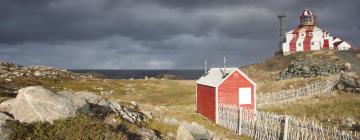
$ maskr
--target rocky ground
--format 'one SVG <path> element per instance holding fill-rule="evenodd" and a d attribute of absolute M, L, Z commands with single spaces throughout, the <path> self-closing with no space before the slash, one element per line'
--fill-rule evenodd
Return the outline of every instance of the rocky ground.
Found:
<path fill-rule="evenodd" d="M 94 125 L 98 125 L 99 128 L 93 130 L 95 134 L 91 134 L 93 138 L 102 139 L 140 139 L 149 140 L 174 139 L 183 140 L 214 139 L 215 135 L 203 126 L 194 122 L 190 123 L 183 121 L 181 122 L 173 118 L 167 118 L 161 122 L 168 125 L 179 126 L 176 134 L 172 133 L 162 134 L 148 126 L 148 122 L 152 119 L 160 119 L 151 113 L 140 109 L 136 102 L 126 103 L 120 103 L 102 98 L 95 93 L 89 92 L 84 92 L 62 91 L 57 93 L 40 86 L 33 86 L 20 89 L 16 97 L 5 101 L 0 104 L 0 139 L 75 139 L 81 137 L 86 137 L 89 135 L 77 132 L 66 135 L 59 135 L 74 129 L 72 128 L 63 128 L 64 130 L 52 128 L 62 127 L 60 125 L 68 125 L 67 122 L 77 120 L 81 121 L 76 123 L 80 130 L 90 124 L 81 124 L 85 120 Z M 54 129 L 50 132 L 43 129 Z M 61 120 L 65 120 L 65 124 L 61 123 Z M 40 133 L 33 131 L 45 131 Z M 34 127 L 41 127 L 39 128 L 32 128 Z"/>
<path fill-rule="evenodd" d="M 185 137 L 189 139 L 249 139 L 245 137 L 238 137 L 229 131 L 218 126 L 195 112 L 195 94 L 194 81 L 186 80 L 171 80 L 152 78 L 125 80 L 112 80 L 99 78 L 93 75 L 72 73 L 65 70 L 46 67 L 23 67 L 11 63 L 1 62 L 1 75 L 6 74 L 0 78 L 1 109 L 0 118 L 1 132 L 11 139 L 31 139 L 37 137 L 45 139 L 72 139 L 82 137 L 93 137 L 99 139 L 104 139 L 103 134 L 108 139 L 180 139 Z M 332 51 L 319 51 L 321 52 L 301 53 L 289 56 L 275 56 L 266 61 L 240 68 L 259 85 L 259 93 L 299 87 L 326 79 L 326 75 L 335 74 L 340 71 L 347 72 L 352 70 L 345 67 L 346 62 L 336 57 Z M 299 101 L 292 104 L 283 104 L 259 108 L 261 110 L 302 117 L 318 120 L 331 126 L 339 124 L 355 128 L 359 126 L 358 103 L 359 97 L 351 91 L 346 91 L 350 86 L 354 92 L 357 88 L 349 85 L 359 85 L 359 80 L 351 83 L 341 83 L 344 87 L 339 86 L 333 96 L 325 97 L 316 97 L 312 99 Z M 279 76 L 283 73 L 290 76 L 280 81 Z M 41 115 L 45 110 L 50 112 L 52 117 Z M 33 93 L 35 90 L 36 94 L 29 95 L 24 93 Z M 27 117 L 26 114 L 33 114 L 32 117 Z M 30 103 L 34 108 L 28 107 Z M 59 110 L 67 110 L 60 113 Z"/>
<path fill-rule="evenodd" d="M 66 70 L 67 69 L 62 69 L 44 66 L 23 66 L 8 62 L 0 61 L 0 93 L 5 94 L 11 95 L 12 93 L 16 93 L 18 89 L 28 86 L 35 85 L 41 85 L 41 82 L 45 81 L 46 82 L 54 82 L 52 83 L 60 82 L 66 80 L 87 80 L 101 78 L 99 75 L 89 74 L 74 73 Z"/>
<path fill-rule="evenodd" d="M 0 78 L 4 78 L 6 82 L 7 81 L 10 82 L 17 77 L 23 77 L 32 78 L 43 79 L 47 78 L 52 79 L 91 79 L 96 78 L 94 75 L 88 74 L 75 73 L 67 71 L 66 69 L 62 69 L 45 66 L 27 66 L 15 65 L 17 64 L 1 61 L 0 62 Z"/>
<path fill-rule="evenodd" d="M 346 60 L 351 66 L 351 69 L 356 72 L 359 73 L 360 73 L 360 52 L 358 51 L 354 51 L 351 50 L 347 51 L 341 51 L 336 53 L 336 55 L 342 59 Z"/>
<path fill-rule="evenodd" d="M 306 57 L 301 57 L 293 61 L 289 64 L 287 68 L 285 68 L 281 73 L 280 72 L 279 79 L 283 80 L 284 79 L 288 79 L 297 77 L 306 78 L 318 76 L 326 76 L 330 75 L 339 74 L 342 68 L 342 66 L 338 66 L 325 58 L 318 57 L 312 56 L 304 56 Z"/>

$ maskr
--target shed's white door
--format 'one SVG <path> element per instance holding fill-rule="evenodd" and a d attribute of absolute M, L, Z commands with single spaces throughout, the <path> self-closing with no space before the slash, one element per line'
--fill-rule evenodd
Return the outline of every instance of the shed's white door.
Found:
<path fill-rule="evenodd" d="M 245 88 L 239 88 L 239 104 L 241 105 L 252 104 L 251 95 L 251 87 L 247 87 Z"/>

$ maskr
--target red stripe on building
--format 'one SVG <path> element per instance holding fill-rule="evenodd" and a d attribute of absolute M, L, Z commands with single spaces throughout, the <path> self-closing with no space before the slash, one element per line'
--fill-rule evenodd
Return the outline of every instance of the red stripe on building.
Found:
<path fill-rule="evenodd" d="M 296 34 L 295 35 L 295 38 L 294 35 L 289 44 L 290 49 L 289 47 L 290 53 L 295 53 L 296 51 L 296 46 L 297 44 L 296 43 L 299 37 L 299 32 L 300 28 L 297 28 L 293 30 L 292 35 Z"/>
<path fill-rule="evenodd" d="M 323 49 L 324 48 L 329 48 L 329 40 L 328 39 L 324 39 Z"/>
<path fill-rule="evenodd" d="M 310 36 L 310 33 L 313 32 L 314 27 L 312 26 L 309 27 L 308 26 L 305 32 L 305 38 L 303 44 L 303 50 L 306 51 L 310 51 L 311 49 L 311 45 L 310 47 L 312 36 Z"/>

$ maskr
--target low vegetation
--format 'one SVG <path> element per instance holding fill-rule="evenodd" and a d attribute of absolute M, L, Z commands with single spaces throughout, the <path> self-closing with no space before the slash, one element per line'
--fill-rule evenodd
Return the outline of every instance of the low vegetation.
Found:
<path fill-rule="evenodd" d="M 85 139 L 128 139 L 132 137 L 137 137 L 126 129 L 125 124 L 120 125 L 116 127 L 103 123 L 102 119 L 93 114 L 80 114 L 73 118 L 69 118 L 65 120 L 55 120 L 52 125 L 48 122 L 21 123 L 17 121 L 8 121 L 6 126 L 10 128 L 10 139 L 18 140 L 29 139 L 45 139 L 62 140 Z"/>
<path fill-rule="evenodd" d="M 47 88 L 57 91 L 69 90 L 78 91 L 92 91 L 101 94 L 103 97 L 121 102 L 127 102 L 136 101 L 143 110 L 158 112 L 161 117 L 175 118 L 179 121 L 196 122 L 203 125 L 208 129 L 221 137 L 231 139 L 250 139 L 246 137 L 240 137 L 210 121 L 196 112 L 195 103 L 195 81 L 191 80 L 125 80 L 91 79 L 82 80 L 74 79 L 42 79 L 27 77 L 18 77 L 11 82 L 7 82 L 0 78 L 0 92 L 5 93 L 9 91 L 23 87 L 35 85 L 42 85 Z M 12 121 L 8 123 L 12 131 L 11 138 L 16 139 L 30 138 L 53 139 L 79 139 L 85 137 L 99 139 L 105 138 L 114 139 L 125 139 L 133 137 L 132 129 L 137 128 L 125 122 L 121 122 L 121 127 L 116 127 L 102 123 L 104 119 L 94 115 L 86 114 L 82 114 L 74 118 L 56 121 L 52 124 L 46 123 L 35 123 L 29 124 Z M 359 108 L 360 104 L 360 96 L 355 94 L 335 91 L 331 96 L 319 96 L 304 100 L 296 101 L 291 103 L 268 105 L 258 108 L 262 111 L 273 112 L 279 114 L 285 114 L 302 118 L 314 119 L 329 126 L 341 125 L 341 121 L 349 117 L 358 123 L 360 120 Z M 284 89 L 295 88 L 303 86 L 307 84 L 324 80 L 327 77 L 294 78 L 283 80 L 278 80 L 279 73 L 283 70 L 294 60 L 307 55 L 323 57 L 330 60 L 339 65 L 344 64 L 344 62 L 333 55 L 334 51 L 317 51 L 319 52 L 300 53 L 289 56 L 285 56 L 277 55 L 263 62 L 240 68 L 258 84 L 258 88 L 257 93 L 268 93 Z M 151 128 L 163 136 L 169 133 L 176 134 L 177 126 L 164 123 L 161 119 L 158 120 L 154 118 L 144 125 Z M 13 97 L 13 95 L 1 94 L 0 102 Z M 65 133 L 71 131 L 71 133 Z"/>
<path fill-rule="evenodd" d="M 360 122 L 360 113 L 359 115 L 360 110 L 359 105 L 360 107 L 360 95 L 354 94 L 355 93 L 350 93 L 334 91 L 331 95 L 325 96 L 327 95 L 313 97 L 312 99 L 307 99 L 296 101 L 289 103 L 267 105 L 259 108 L 260 111 L 272 112 L 278 114 L 294 116 L 300 119 L 304 118 L 314 120 L 320 122 L 325 125 L 332 127 L 337 126 L 344 129 L 350 129 L 342 124 L 346 119 L 350 119 L 356 122 Z M 357 128 L 356 131 L 360 131 Z"/>

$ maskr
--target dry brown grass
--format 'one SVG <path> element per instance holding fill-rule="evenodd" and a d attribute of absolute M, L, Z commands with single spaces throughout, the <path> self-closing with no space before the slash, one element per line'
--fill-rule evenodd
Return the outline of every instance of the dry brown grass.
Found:
<path fill-rule="evenodd" d="M 120 96 L 116 96 L 118 100 L 123 101 L 137 101 L 141 105 L 144 110 L 149 110 L 159 112 L 161 120 L 166 117 L 175 118 L 180 121 L 196 122 L 205 126 L 205 127 L 219 136 L 223 138 L 232 139 L 250 139 L 246 137 L 240 137 L 236 135 L 232 132 L 226 129 L 222 128 L 206 118 L 197 113 L 195 107 L 195 81 L 191 80 L 114 80 L 110 82 L 117 82 L 122 83 L 125 85 L 131 85 L 132 88 L 128 90 L 126 94 Z M 155 121 L 149 125 L 153 128 L 163 133 L 172 132 L 176 134 L 177 127 L 171 126 Z M 163 108 L 165 108 L 161 110 L 155 110 L 156 106 Z"/>
<path fill-rule="evenodd" d="M 165 109 L 162 115 L 176 118 L 181 121 L 193 121 L 201 124 L 223 138 L 234 139 L 250 139 L 245 137 L 240 137 L 228 130 L 220 127 L 199 114 L 195 112 L 195 81 L 187 80 L 89 80 L 83 81 L 75 80 L 53 81 L 33 81 L 30 79 L 22 79 L 15 81 L 20 85 L 43 85 L 48 88 L 58 91 L 63 90 L 72 90 L 77 91 L 82 90 L 102 92 L 94 87 L 102 87 L 104 91 L 115 91 L 109 98 L 119 101 L 125 102 L 136 101 L 142 106 L 146 106 L 152 109 L 156 106 L 164 106 Z M 290 62 L 299 57 L 310 55 L 323 57 L 337 63 L 341 63 L 336 56 L 333 55 L 334 51 L 328 50 L 323 51 L 300 53 L 288 56 L 277 55 L 263 62 L 240 68 L 259 85 L 256 93 L 277 91 L 283 89 L 287 89 L 291 87 L 296 88 L 312 82 L 321 81 L 323 77 L 308 78 L 306 79 L 297 78 L 278 81 L 276 80 L 280 72 L 288 66 Z M 266 111 L 297 116 L 299 117 L 320 118 L 319 116 L 333 115 L 336 119 L 338 114 L 343 116 L 350 115 L 360 120 L 360 115 L 357 114 L 360 100 L 359 96 L 348 95 L 342 96 L 338 95 L 333 97 L 321 97 L 318 101 L 311 99 L 307 100 L 303 100 L 289 104 L 270 105 L 259 109 Z M 164 134 L 171 132 L 175 133 L 177 127 L 167 125 L 158 121 L 150 121 L 148 126 Z M 342 109 L 346 113 L 341 113 Z"/>
<path fill-rule="evenodd" d="M 332 50 L 320 50 L 322 51 L 306 52 L 302 52 L 287 56 L 283 56 L 280 54 L 274 56 L 262 62 L 243 67 L 241 67 L 241 70 L 246 73 L 249 77 L 257 83 L 258 87 L 257 93 L 264 93 L 277 91 L 283 89 L 288 89 L 291 87 L 296 88 L 304 86 L 305 84 L 323 80 L 323 77 L 306 78 L 306 79 L 299 78 L 295 78 L 284 80 L 277 80 L 281 71 L 285 69 L 292 61 L 302 57 L 309 56 L 321 57 L 334 63 L 338 65 L 342 65 L 346 63 L 341 60 L 335 55 L 336 51 Z"/>
<path fill-rule="evenodd" d="M 319 82 L 326 79 L 326 77 L 313 77 L 311 78 L 305 78 L 307 79 L 301 78 L 295 78 L 283 80 L 276 81 L 263 83 L 258 84 L 257 94 L 264 94 L 278 91 L 282 90 L 293 89 L 305 86 L 306 84 L 310 84 L 315 82 Z"/>
<path fill-rule="evenodd" d="M 279 114 L 284 114 L 293 116 L 297 117 L 301 119 L 305 117 L 309 119 L 317 121 L 329 126 L 333 127 L 338 125 L 343 128 L 350 129 L 340 125 L 341 121 L 348 117 L 354 119 L 354 121 L 359 122 L 360 120 L 360 95 L 350 93 L 340 92 L 335 92 L 330 96 L 318 96 L 307 99 L 300 100 L 289 103 L 276 104 L 272 105 L 267 105 L 259 108 L 260 112 L 261 111 L 273 112 Z"/>
<path fill-rule="evenodd" d="M 359 59 L 360 61 L 360 53 L 356 54 L 357 59 Z"/>

